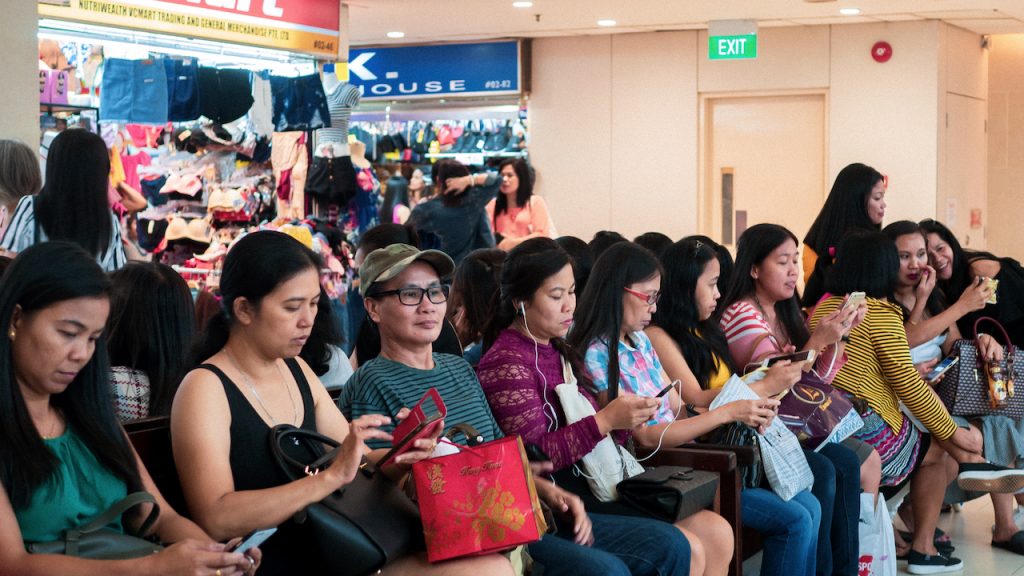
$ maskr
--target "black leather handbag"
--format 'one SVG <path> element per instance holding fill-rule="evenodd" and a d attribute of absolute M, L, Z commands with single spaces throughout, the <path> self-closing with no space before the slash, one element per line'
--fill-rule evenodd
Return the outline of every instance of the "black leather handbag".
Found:
<path fill-rule="evenodd" d="M 647 469 L 642 473 L 621 481 L 617 486 L 620 500 L 630 504 L 657 519 L 672 523 L 690 516 L 699 511 L 709 507 L 713 504 L 719 481 L 718 475 L 712 472 L 695 470 L 689 467 L 671 466 L 660 466 Z"/>
<path fill-rule="evenodd" d="M 761 486 L 765 476 L 764 466 L 761 460 L 760 447 L 756 430 L 746 425 L 738 422 L 734 422 L 720 427 L 712 432 L 709 439 L 709 443 L 736 446 L 753 447 L 753 460 L 749 465 L 743 466 L 740 471 L 742 487 L 747 488 L 756 488 Z"/>
<path fill-rule="evenodd" d="M 137 532 L 140 535 L 146 534 L 156 521 L 159 515 L 159 506 L 151 494 L 144 492 L 134 492 L 112 505 L 109 509 L 81 526 L 65 531 L 61 540 L 50 542 L 26 542 L 26 549 L 31 554 L 55 554 L 94 559 L 117 560 L 143 557 L 162 551 L 162 546 L 138 536 L 116 532 L 107 528 L 127 511 L 136 506 L 145 503 L 153 504 L 152 510 Z"/>
<path fill-rule="evenodd" d="M 352 482 L 296 515 L 295 522 L 307 524 L 320 552 L 323 573 L 354 576 L 374 573 L 387 563 L 415 551 L 425 549 L 418 507 L 392 481 L 370 464 L 365 463 Z M 272 428 L 270 438 L 272 455 L 289 478 L 296 479 L 315 474 L 329 466 L 337 454 L 339 443 L 318 433 L 283 424 Z M 285 446 L 294 446 L 297 441 L 318 457 L 310 462 L 301 462 L 292 457 Z"/>

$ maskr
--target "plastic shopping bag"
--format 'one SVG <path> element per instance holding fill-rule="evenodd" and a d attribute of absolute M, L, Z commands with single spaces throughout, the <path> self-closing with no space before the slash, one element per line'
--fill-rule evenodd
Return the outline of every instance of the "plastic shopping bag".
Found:
<path fill-rule="evenodd" d="M 897 563 L 893 528 L 891 518 L 883 498 L 879 497 L 876 504 L 874 494 L 862 494 L 859 527 L 859 543 L 860 551 L 858 576 L 897 576 Z"/>

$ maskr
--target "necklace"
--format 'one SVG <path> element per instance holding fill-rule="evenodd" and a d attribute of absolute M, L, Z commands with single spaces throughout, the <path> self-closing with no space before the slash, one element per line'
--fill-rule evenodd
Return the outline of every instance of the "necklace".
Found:
<path fill-rule="evenodd" d="M 56 432 L 60 422 L 60 416 L 58 411 L 54 410 L 55 416 L 47 434 L 41 434 L 44 440 L 48 440 L 56 438 Z"/>
<path fill-rule="evenodd" d="M 764 319 L 765 323 L 769 325 L 770 334 L 780 348 L 786 343 L 785 331 L 782 329 L 777 316 L 770 320 L 755 291 L 753 295 L 753 302 Z"/>
<path fill-rule="evenodd" d="M 230 350 L 225 349 L 228 357 L 233 366 L 242 376 L 247 385 L 260 406 L 275 426 L 279 424 L 277 420 L 267 408 L 261 398 L 248 374 L 243 371 Z M 286 390 L 293 409 L 293 418 L 291 422 L 298 422 L 299 418 L 297 407 L 291 392 L 286 383 L 279 365 L 277 367 L 282 383 L 286 386 Z"/>

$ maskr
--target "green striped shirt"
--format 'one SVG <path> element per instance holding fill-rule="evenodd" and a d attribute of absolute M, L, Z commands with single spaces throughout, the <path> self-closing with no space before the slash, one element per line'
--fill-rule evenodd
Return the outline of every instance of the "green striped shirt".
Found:
<path fill-rule="evenodd" d="M 504 437 L 492 414 L 482 389 L 469 363 L 459 357 L 447 354 L 433 353 L 435 367 L 430 370 L 421 370 L 381 357 L 369 361 L 357 369 L 342 392 L 338 402 L 339 408 L 350 421 L 366 414 L 385 414 L 393 418 L 401 408 L 415 406 L 431 386 L 437 389 L 447 409 L 446 427 L 459 423 L 469 423 L 488 441 Z M 367 445 L 374 449 L 391 447 L 389 442 L 378 440 L 368 440 Z M 390 433 L 395 426 L 389 425 L 381 428 Z"/>
<path fill-rule="evenodd" d="M 883 419 L 896 434 L 901 428 L 904 417 L 899 408 L 899 401 L 903 402 L 914 416 L 920 420 L 929 431 L 941 440 L 950 439 L 957 427 L 946 409 L 919 374 L 912 363 L 900 306 L 884 300 L 867 298 L 868 310 L 865 319 L 850 332 L 850 341 L 845 348 L 848 360 L 835 376 L 833 385 L 865 400 Z M 814 330 L 820 320 L 838 309 L 845 299 L 840 296 L 832 296 L 818 304 L 810 320 L 810 330 Z"/>

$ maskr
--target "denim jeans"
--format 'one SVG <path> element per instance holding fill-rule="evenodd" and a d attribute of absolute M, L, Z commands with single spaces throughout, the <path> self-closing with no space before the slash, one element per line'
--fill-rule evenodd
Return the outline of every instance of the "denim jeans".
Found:
<path fill-rule="evenodd" d="M 784 501 L 772 491 L 760 488 L 744 489 L 742 496 L 742 523 L 760 532 L 764 538 L 761 574 L 765 576 L 812 576 L 815 572 L 818 531 L 821 514 L 819 503 L 810 492 L 802 491 L 788 501 Z"/>
<path fill-rule="evenodd" d="M 542 576 L 553 576 L 591 574 L 605 576 L 654 576 L 685 575 L 689 574 L 690 554 L 689 543 L 683 534 L 671 524 L 647 518 L 601 514 L 590 514 L 593 527 L 594 543 L 590 548 L 578 545 L 572 541 L 571 524 L 556 535 L 545 535 L 541 541 L 529 545 L 529 551 L 534 561 L 543 568 Z"/>
<path fill-rule="evenodd" d="M 812 491 L 822 507 L 822 516 L 818 542 L 817 573 L 821 575 L 858 576 L 859 539 L 858 525 L 860 508 L 860 462 L 855 453 L 844 445 L 829 443 L 818 452 L 804 451 L 815 479 Z"/>

